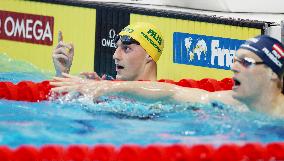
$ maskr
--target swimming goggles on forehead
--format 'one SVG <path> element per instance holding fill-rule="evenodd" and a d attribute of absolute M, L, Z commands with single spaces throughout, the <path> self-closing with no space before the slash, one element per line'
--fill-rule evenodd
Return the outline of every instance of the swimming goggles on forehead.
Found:
<path fill-rule="evenodd" d="M 122 43 L 122 44 L 127 45 L 135 44 L 140 45 L 140 43 L 131 37 L 127 35 L 121 35 L 123 36 L 119 35 L 116 35 L 114 38 L 114 43 L 117 43 L 120 39 Z"/>
<path fill-rule="evenodd" d="M 255 65 L 266 64 L 263 62 L 257 62 L 252 58 L 246 57 L 242 58 L 234 57 L 234 62 L 238 62 L 239 63 L 243 66 L 245 67 L 249 67 L 253 65 Z"/>

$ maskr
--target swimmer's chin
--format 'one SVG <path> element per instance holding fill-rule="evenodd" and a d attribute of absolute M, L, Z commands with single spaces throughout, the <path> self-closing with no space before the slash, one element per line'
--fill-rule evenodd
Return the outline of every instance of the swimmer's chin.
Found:
<path fill-rule="evenodd" d="M 240 96 L 236 90 L 232 90 L 232 98 L 238 101 L 242 101 L 242 97 Z"/>
<path fill-rule="evenodd" d="M 116 75 L 116 80 L 121 81 L 126 80 L 120 75 Z"/>

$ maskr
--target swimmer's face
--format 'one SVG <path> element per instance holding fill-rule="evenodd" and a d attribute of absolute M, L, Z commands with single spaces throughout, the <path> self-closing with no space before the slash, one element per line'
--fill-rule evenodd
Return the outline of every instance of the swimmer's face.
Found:
<path fill-rule="evenodd" d="M 144 49 L 139 45 L 135 44 L 131 44 L 127 45 L 122 43 L 120 39 L 117 42 L 117 48 L 113 56 L 114 61 L 115 60 L 117 75 L 116 74 L 116 79 L 121 80 L 126 80 L 130 81 L 142 79 L 141 75 L 144 74 L 145 69 L 148 59 L 147 60 L 148 55 Z"/>
<path fill-rule="evenodd" d="M 269 84 L 271 80 L 271 74 L 272 70 L 262 63 L 262 59 L 252 52 L 248 50 L 244 49 L 239 49 L 236 54 L 236 62 L 235 60 L 232 66 L 232 70 L 234 73 L 233 80 L 234 78 L 235 83 L 233 87 L 233 91 L 234 91 L 233 97 L 239 100 L 248 101 L 246 100 L 252 99 L 258 96 L 259 94 L 260 93 L 265 92 L 266 88 Z"/>

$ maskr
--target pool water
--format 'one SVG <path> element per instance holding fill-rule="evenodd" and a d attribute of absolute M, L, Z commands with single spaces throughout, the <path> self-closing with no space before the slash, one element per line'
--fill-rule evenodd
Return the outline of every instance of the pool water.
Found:
<path fill-rule="evenodd" d="M 108 143 L 119 146 L 123 144 L 128 144 L 132 143 L 142 145 L 157 143 L 167 144 L 178 143 L 192 144 L 209 143 L 215 145 L 219 145 L 225 143 L 233 143 L 242 144 L 248 142 L 260 142 L 265 143 L 284 140 L 284 119 L 274 118 L 263 114 L 250 111 L 246 112 L 241 112 L 237 111 L 232 107 L 216 102 L 209 104 L 199 104 L 193 103 L 185 104 L 173 102 L 169 102 L 165 99 L 157 101 L 152 101 L 122 94 L 124 95 L 120 95 L 100 97 L 100 103 L 94 103 L 90 98 L 79 97 L 75 99 L 69 99 L 65 96 L 58 99 L 51 98 L 50 100 L 34 103 L 19 101 L 0 100 L 0 144 L 15 147 L 24 144 L 28 144 L 38 146 L 45 144 L 58 144 L 62 145 L 79 144 L 96 145 L 94 144 Z M 51 78 L 51 74 L 39 70 L 35 67 L 25 62 L 13 60 L 6 55 L 0 54 L 0 81 L 10 81 L 14 83 L 24 80 L 30 80 L 37 82 Z"/>

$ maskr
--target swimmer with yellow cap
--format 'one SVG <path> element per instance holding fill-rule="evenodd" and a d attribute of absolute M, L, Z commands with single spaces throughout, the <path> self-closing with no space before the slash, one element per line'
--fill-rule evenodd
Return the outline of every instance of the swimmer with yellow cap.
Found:
<path fill-rule="evenodd" d="M 79 89 L 77 84 L 71 86 L 68 81 L 57 79 L 57 82 L 51 84 L 57 88 L 53 88 L 52 91 L 57 92 L 67 92 L 78 91 L 82 94 L 98 98 L 99 96 L 106 95 L 113 93 L 125 92 L 131 95 L 137 95 L 151 99 L 162 99 L 173 100 L 181 102 L 204 103 L 220 102 L 226 104 L 234 106 L 234 109 L 250 110 L 265 113 L 270 115 L 284 118 L 284 49 L 284 45 L 279 41 L 271 37 L 265 35 L 261 35 L 250 39 L 240 46 L 236 53 L 232 66 L 234 85 L 232 90 L 212 92 L 208 92 L 200 89 L 183 87 L 168 83 L 143 81 L 97 81 L 86 85 L 82 84 Z M 121 45 L 120 41 L 117 45 Z"/>
<path fill-rule="evenodd" d="M 144 22 L 139 22 L 128 25 L 113 39 L 117 47 L 115 53 L 113 54 L 113 58 L 115 61 L 117 76 L 116 74 L 116 79 L 121 80 L 126 80 L 130 81 L 139 80 L 148 80 L 155 81 L 157 78 L 157 62 L 162 54 L 163 49 L 164 45 L 164 40 L 160 30 L 152 24 Z M 66 48 L 70 46 L 64 44 L 61 40 L 58 45 L 53 52 L 53 60 L 56 71 L 56 75 L 60 77 L 62 76 L 62 72 L 69 73 L 73 58 L 73 53 L 71 58 L 67 57 Z M 80 73 L 86 77 L 86 78 L 99 80 L 105 78 L 100 78 L 97 73 L 93 72 Z M 72 54 L 74 50 L 72 45 Z"/>
<path fill-rule="evenodd" d="M 113 56 L 116 66 L 116 73 L 117 71 L 116 79 L 121 80 L 131 80 L 129 81 L 138 80 L 149 80 L 153 81 L 157 79 L 157 65 L 156 63 L 159 59 L 162 54 L 162 52 L 164 45 L 164 40 L 160 30 L 153 25 L 149 23 L 143 22 L 139 22 L 127 26 L 116 36 L 115 41 L 117 48 Z"/>

